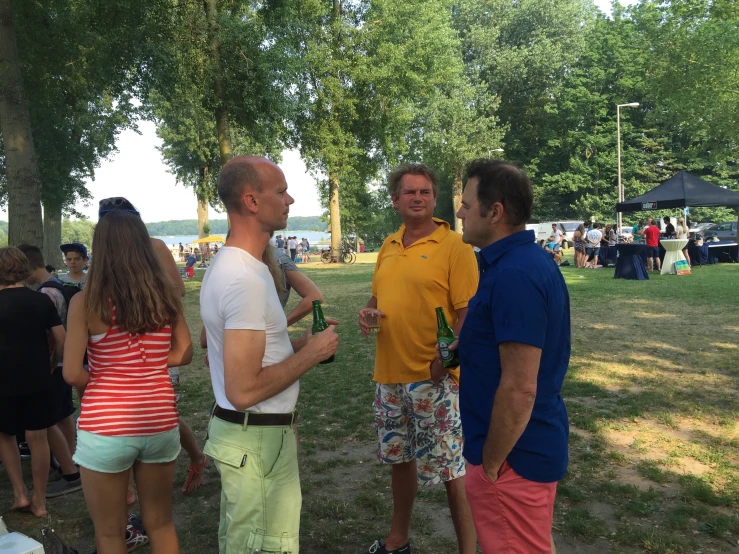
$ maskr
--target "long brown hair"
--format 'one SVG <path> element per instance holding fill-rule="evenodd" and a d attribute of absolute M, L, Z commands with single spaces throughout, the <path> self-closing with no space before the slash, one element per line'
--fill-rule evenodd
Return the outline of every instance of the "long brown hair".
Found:
<path fill-rule="evenodd" d="M 111 310 L 113 304 L 116 308 L 116 322 L 123 331 L 140 334 L 157 330 L 174 321 L 182 310 L 181 299 L 175 286 L 154 249 L 146 228 L 140 217 L 127 211 L 113 210 L 100 219 L 95 229 L 93 240 L 94 260 L 88 273 L 85 289 L 85 307 L 87 314 L 98 318 L 107 325 L 112 325 Z"/>

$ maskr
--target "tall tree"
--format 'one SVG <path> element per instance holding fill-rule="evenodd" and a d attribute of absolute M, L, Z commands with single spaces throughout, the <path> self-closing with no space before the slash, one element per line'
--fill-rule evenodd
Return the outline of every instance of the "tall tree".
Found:
<path fill-rule="evenodd" d="M 0 0 L 0 132 L 3 136 L 5 174 L 7 182 L 9 222 L 8 241 L 13 245 L 25 242 L 41 245 L 43 235 L 40 196 L 40 178 L 32 134 L 28 103 L 21 74 L 21 63 L 17 46 L 14 19 L 9 0 Z"/>
<path fill-rule="evenodd" d="M 280 50 L 279 19 L 268 6 L 256 6 L 249 2 L 230 2 L 223 4 L 214 0 L 203 3 L 187 3 L 169 14 L 170 27 L 166 39 L 157 45 L 153 84 L 146 100 L 146 112 L 157 124 L 157 132 L 164 142 L 161 150 L 165 161 L 179 182 L 195 190 L 198 209 L 198 233 L 203 236 L 208 220 L 208 205 L 220 207 L 216 192 L 216 182 L 221 167 L 235 154 L 267 155 L 277 160 L 285 139 L 284 123 L 289 102 L 285 98 L 285 81 L 289 66 Z"/>

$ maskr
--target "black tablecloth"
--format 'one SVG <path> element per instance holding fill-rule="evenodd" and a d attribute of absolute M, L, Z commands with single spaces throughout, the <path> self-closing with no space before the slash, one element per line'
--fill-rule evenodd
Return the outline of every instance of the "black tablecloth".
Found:
<path fill-rule="evenodd" d="M 639 243 L 621 243 L 614 248 L 618 253 L 614 275 L 614 278 L 618 278 L 634 280 L 649 280 L 649 276 L 644 262 L 643 255 L 646 250 L 646 245 Z"/>
<path fill-rule="evenodd" d="M 611 246 L 605 247 L 601 246 L 598 259 L 598 265 L 605 267 L 607 266 L 607 261 L 610 260 L 615 263 L 617 258 L 617 251 L 616 246 Z"/>
<path fill-rule="evenodd" d="M 706 244 L 709 252 L 709 258 L 714 257 L 721 263 L 735 263 L 739 262 L 739 246 L 733 241 L 719 241 L 721 242 L 708 243 Z"/>

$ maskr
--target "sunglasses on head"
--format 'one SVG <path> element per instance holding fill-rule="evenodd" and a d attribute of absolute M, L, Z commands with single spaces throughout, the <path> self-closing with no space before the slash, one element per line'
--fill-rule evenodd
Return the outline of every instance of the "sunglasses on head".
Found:
<path fill-rule="evenodd" d="M 99 202 L 99 218 L 111 211 L 124 211 L 135 214 L 140 217 L 140 214 L 126 198 L 120 197 L 105 198 Z"/>

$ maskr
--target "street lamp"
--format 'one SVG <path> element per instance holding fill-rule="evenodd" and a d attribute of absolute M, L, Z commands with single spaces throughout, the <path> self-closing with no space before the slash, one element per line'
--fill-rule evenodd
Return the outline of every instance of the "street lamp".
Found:
<path fill-rule="evenodd" d="M 639 107 L 640 103 L 636 102 L 617 105 L 617 136 L 618 180 L 618 201 L 619 203 L 624 201 L 624 192 L 621 179 L 621 152 L 620 129 L 620 108 L 625 107 L 629 107 L 634 108 Z M 622 212 L 619 210 L 617 220 L 618 232 L 622 232 Z"/>

